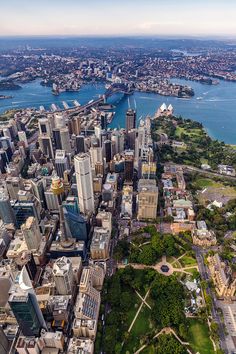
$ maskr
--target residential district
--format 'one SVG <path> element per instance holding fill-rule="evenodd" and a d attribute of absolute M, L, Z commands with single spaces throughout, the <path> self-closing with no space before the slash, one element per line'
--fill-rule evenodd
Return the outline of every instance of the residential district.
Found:
<path fill-rule="evenodd" d="M 0 135 L 0 219 L 0 353 L 39 354 L 73 354 L 78 353 L 91 354 L 95 352 L 114 353 L 122 352 L 127 336 L 115 347 L 103 349 L 103 339 L 106 335 L 106 317 L 111 309 L 106 306 L 101 307 L 103 284 L 123 269 L 144 269 L 149 267 L 166 279 L 176 271 L 188 276 L 181 280 L 190 300 L 185 306 L 185 316 L 193 317 L 208 303 L 208 311 L 205 320 L 208 340 L 212 349 L 229 353 L 236 353 L 236 307 L 235 303 L 236 279 L 229 263 L 220 258 L 215 231 L 207 226 L 206 220 L 197 218 L 194 199 L 187 185 L 184 168 L 170 161 L 160 165 L 158 155 L 162 144 L 167 145 L 168 141 L 153 141 L 153 125 L 162 117 L 173 117 L 173 107 L 163 104 L 153 116 L 138 120 L 135 109 L 130 109 L 126 112 L 126 129 L 110 129 L 107 125 L 107 115 L 97 106 L 95 111 L 92 105 L 82 107 L 78 112 L 45 112 L 35 117 L 30 110 L 19 110 L 9 120 L 2 122 Z M 149 232 L 153 228 L 162 235 L 169 234 L 182 252 L 186 243 L 179 235 L 185 235 L 194 265 L 191 274 L 191 264 L 187 267 L 174 257 L 170 258 L 164 249 L 157 262 L 129 260 L 127 256 L 118 260 L 113 254 L 121 242 L 125 242 L 130 246 L 134 245 L 133 234 L 141 234 L 150 244 Z M 195 348 L 174 329 L 170 324 L 161 329 L 165 333 L 173 333 L 181 345 L 190 353 L 196 353 Z M 234 178 L 235 170 L 222 161 L 216 174 Z M 138 293 L 141 301 L 141 307 L 149 306 L 147 295 Z M 140 341 L 139 348 L 127 352 L 142 352 L 148 344 Z M 30 124 L 34 118 L 36 128 L 32 133 Z M 96 336 L 98 329 L 100 341 L 95 349 Z M 129 333 L 139 313 L 137 308 L 138 313 L 130 324 Z M 212 323 L 218 327 L 213 336 Z M 222 307 L 222 317 L 217 311 Z M 175 141 L 177 147 L 183 143 Z M 208 287 L 210 278 L 213 283 Z"/>

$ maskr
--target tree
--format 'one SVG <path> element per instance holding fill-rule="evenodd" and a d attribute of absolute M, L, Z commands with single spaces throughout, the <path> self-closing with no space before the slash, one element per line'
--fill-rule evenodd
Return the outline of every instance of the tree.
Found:
<path fill-rule="evenodd" d="M 187 354 L 187 351 L 184 346 L 179 343 L 172 335 L 160 335 L 158 338 L 157 344 L 156 347 L 156 354 Z"/>

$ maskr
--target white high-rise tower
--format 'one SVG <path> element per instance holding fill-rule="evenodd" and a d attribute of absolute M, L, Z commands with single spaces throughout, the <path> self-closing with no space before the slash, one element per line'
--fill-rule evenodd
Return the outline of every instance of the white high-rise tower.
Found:
<path fill-rule="evenodd" d="M 94 211 L 94 199 L 93 186 L 92 173 L 91 168 L 90 155 L 85 153 L 81 153 L 81 154 L 76 155 L 74 159 L 76 178 L 77 187 L 80 211 L 85 214 L 93 213 Z"/>

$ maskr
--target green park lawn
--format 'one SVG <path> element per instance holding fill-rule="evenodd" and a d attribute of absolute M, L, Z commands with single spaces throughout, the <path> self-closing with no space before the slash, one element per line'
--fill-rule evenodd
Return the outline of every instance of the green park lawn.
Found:
<path fill-rule="evenodd" d="M 147 334 L 150 330 L 150 320 L 151 310 L 144 304 L 132 328 L 128 338 L 124 344 L 123 351 L 121 352 L 125 354 L 130 353 L 130 354 L 134 352 L 134 350 L 138 350 L 141 346 L 140 341 L 141 338 Z"/>
<path fill-rule="evenodd" d="M 213 187 L 217 188 L 224 187 L 224 185 L 218 182 L 215 182 L 214 180 L 206 178 L 199 178 L 194 182 L 194 186 L 198 188 L 198 189 L 202 189 L 208 187 Z"/>
<path fill-rule="evenodd" d="M 180 263 L 181 263 L 183 267 L 193 266 L 197 265 L 197 263 L 196 259 L 190 256 L 185 255 L 185 256 L 180 259 Z"/>
<path fill-rule="evenodd" d="M 191 346 L 194 350 L 195 352 L 199 352 L 201 354 L 213 354 L 214 352 L 213 346 L 209 336 L 209 329 L 207 324 L 200 321 L 201 320 L 195 319 L 190 319 L 189 337 L 188 340 Z"/>

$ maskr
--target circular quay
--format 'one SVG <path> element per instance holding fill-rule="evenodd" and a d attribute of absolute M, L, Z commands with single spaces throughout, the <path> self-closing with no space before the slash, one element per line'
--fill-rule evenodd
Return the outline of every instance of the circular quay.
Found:
<path fill-rule="evenodd" d="M 50 1 L 10 0 L 0 4 L 0 354 L 236 354 L 236 21 L 236 2 L 232 0 L 164 0 L 128 0 L 124 2 L 87 0 Z"/>

